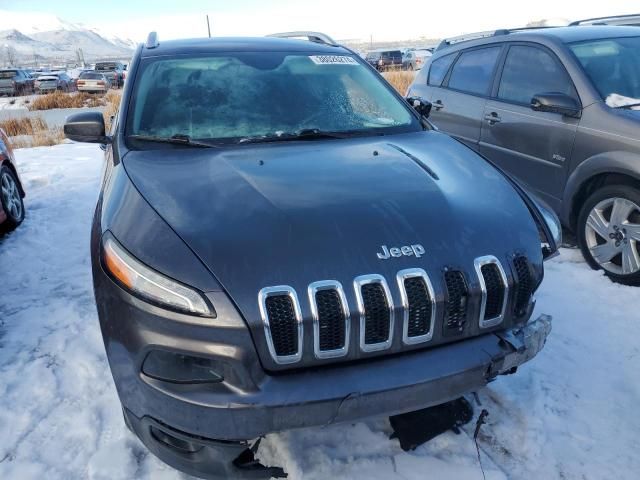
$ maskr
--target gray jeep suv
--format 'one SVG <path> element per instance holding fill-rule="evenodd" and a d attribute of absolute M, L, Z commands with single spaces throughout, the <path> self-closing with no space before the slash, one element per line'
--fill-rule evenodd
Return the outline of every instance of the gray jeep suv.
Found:
<path fill-rule="evenodd" d="M 63 130 L 71 140 L 105 144 L 105 175 L 93 223 L 91 247 L 95 297 L 107 355 L 128 427 L 162 460 L 188 473 L 205 478 L 270 478 L 283 472 L 259 466 L 254 457 L 261 436 L 271 432 L 408 412 L 443 403 L 480 388 L 500 374 L 512 373 L 541 350 L 551 329 L 550 317 L 533 317 L 536 291 L 544 276 L 543 260 L 555 253 L 560 227 L 556 216 L 476 153 L 430 127 L 428 106 L 414 99 L 409 106 L 372 67 L 351 50 L 316 32 L 291 32 L 278 36 L 309 38 L 211 38 L 160 42 L 154 33 L 135 51 L 119 112 L 108 135 L 101 112 L 84 112 L 69 116 Z"/>
<path fill-rule="evenodd" d="M 559 214 L 565 226 L 574 231 L 587 262 L 594 268 L 603 269 L 612 280 L 631 285 L 640 285 L 640 111 L 640 30 L 636 27 L 606 26 L 574 26 L 554 28 L 503 30 L 442 41 L 427 68 L 423 68 L 410 88 L 408 95 L 431 101 L 433 108 L 430 118 L 436 126 L 485 156 L 540 196 Z"/>

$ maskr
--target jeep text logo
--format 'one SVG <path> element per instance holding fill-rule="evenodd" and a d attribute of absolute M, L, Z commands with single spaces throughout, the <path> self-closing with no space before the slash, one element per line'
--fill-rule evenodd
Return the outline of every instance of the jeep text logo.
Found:
<path fill-rule="evenodd" d="M 383 252 L 378 252 L 377 255 L 378 258 L 384 260 L 388 259 L 392 257 L 397 258 L 403 256 L 416 256 L 414 257 L 419 258 L 426 252 L 423 246 L 419 244 L 415 244 L 410 246 L 394 247 L 389 248 L 385 245 L 381 246 Z"/>

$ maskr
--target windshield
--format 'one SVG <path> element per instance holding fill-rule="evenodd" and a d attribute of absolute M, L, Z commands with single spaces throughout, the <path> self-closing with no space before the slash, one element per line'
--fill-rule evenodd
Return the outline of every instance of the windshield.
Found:
<path fill-rule="evenodd" d="M 80 74 L 79 78 L 82 79 L 94 79 L 101 80 L 104 78 L 102 74 L 98 73 L 88 72 L 84 72 Z"/>
<path fill-rule="evenodd" d="M 628 37 L 624 38 L 617 38 L 594 40 L 570 44 L 570 47 L 605 102 L 611 107 L 622 107 L 626 105 L 634 105 L 640 103 L 640 37 Z"/>
<path fill-rule="evenodd" d="M 113 63 L 108 63 L 110 64 L 96 64 L 95 69 L 97 71 L 112 71 L 116 69 L 117 65 Z"/>
<path fill-rule="evenodd" d="M 11 71 L 0 71 L 0 78 L 5 79 L 11 79 L 17 76 L 17 71 L 13 70 L 9 70 Z"/>
<path fill-rule="evenodd" d="M 351 56 L 302 55 L 277 52 L 245 53 L 229 55 L 164 59 L 150 59 L 143 63 L 135 81 L 134 105 L 129 111 L 126 130 L 128 135 L 163 137 L 182 135 L 195 139 L 232 143 L 239 143 L 262 137 L 286 137 L 305 130 L 357 134 L 414 131 L 421 129 L 419 123 L 408 107 L 389 91 L 388 87 L 367 67 Z"/>

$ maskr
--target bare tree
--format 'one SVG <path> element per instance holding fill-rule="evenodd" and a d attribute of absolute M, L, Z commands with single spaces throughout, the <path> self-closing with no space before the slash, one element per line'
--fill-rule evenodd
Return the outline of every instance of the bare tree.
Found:
<path fill-rule="evenodd" d="M 9 45 L 5 45 L 6 57 L 7 64 L 10 66 L 15 66 L 17 59 L 17 52 L 14 47 L 13 47 Z"/>

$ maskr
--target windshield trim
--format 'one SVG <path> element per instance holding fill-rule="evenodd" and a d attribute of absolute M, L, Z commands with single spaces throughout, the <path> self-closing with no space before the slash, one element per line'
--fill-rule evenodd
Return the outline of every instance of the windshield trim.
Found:
<path fill-rule="evenodd" d="M 341 51 L 335 54 L 351 56 L 362 67 L 367 68 L 382 85 L 411 117 L 411 122 L 406 125 L 377 127 L 372 127 L 348 133 L 348 138 L 358 138 L 407 133 L 423 131 L 432 129 L 429 122 L 424 120 L 406 101 L 404 97 L 391 86 L 369 62 L 362 58 L 354 51 L 343 46 Z M 254 50 L 248 50 L 240 52 L 233 50 L 215 51 L 147 56 L 138 58 L 135 67 L 135 72 L 131 70 L 128 85 L 132 92 L 128 100 L 124 114 L 122 127 L 119 131 L 128 147 L 131 148 L 127 139 L 134 134 L 131 129 L 138 90 L 137 88 L 141 73 L 153 62 L 174 59 L 193 59 L 242 54 L 264 54 L 264 51 Z M 249 142 L 238 142 L 245 137 L 223 138 L 204 138 L 194 137 L 193 141 L 211 142 L 222 148 L 243 147 L 257 144 Z M 270 50 L 268 53 L 280 53 L 294 56 L 327 55 L 325 51 L 317 50 L 306 51 L 284 50 Z M 296 143 L 300 141 L 308 142 L 308 139 L 299 139 L 294 141 L 289 140 L 285 143 Z M 314 140 L 319 141 L 336 140 L 328 138 Z M 286 142 L 269 142 L 273 144 L 280 144 Z"/>

